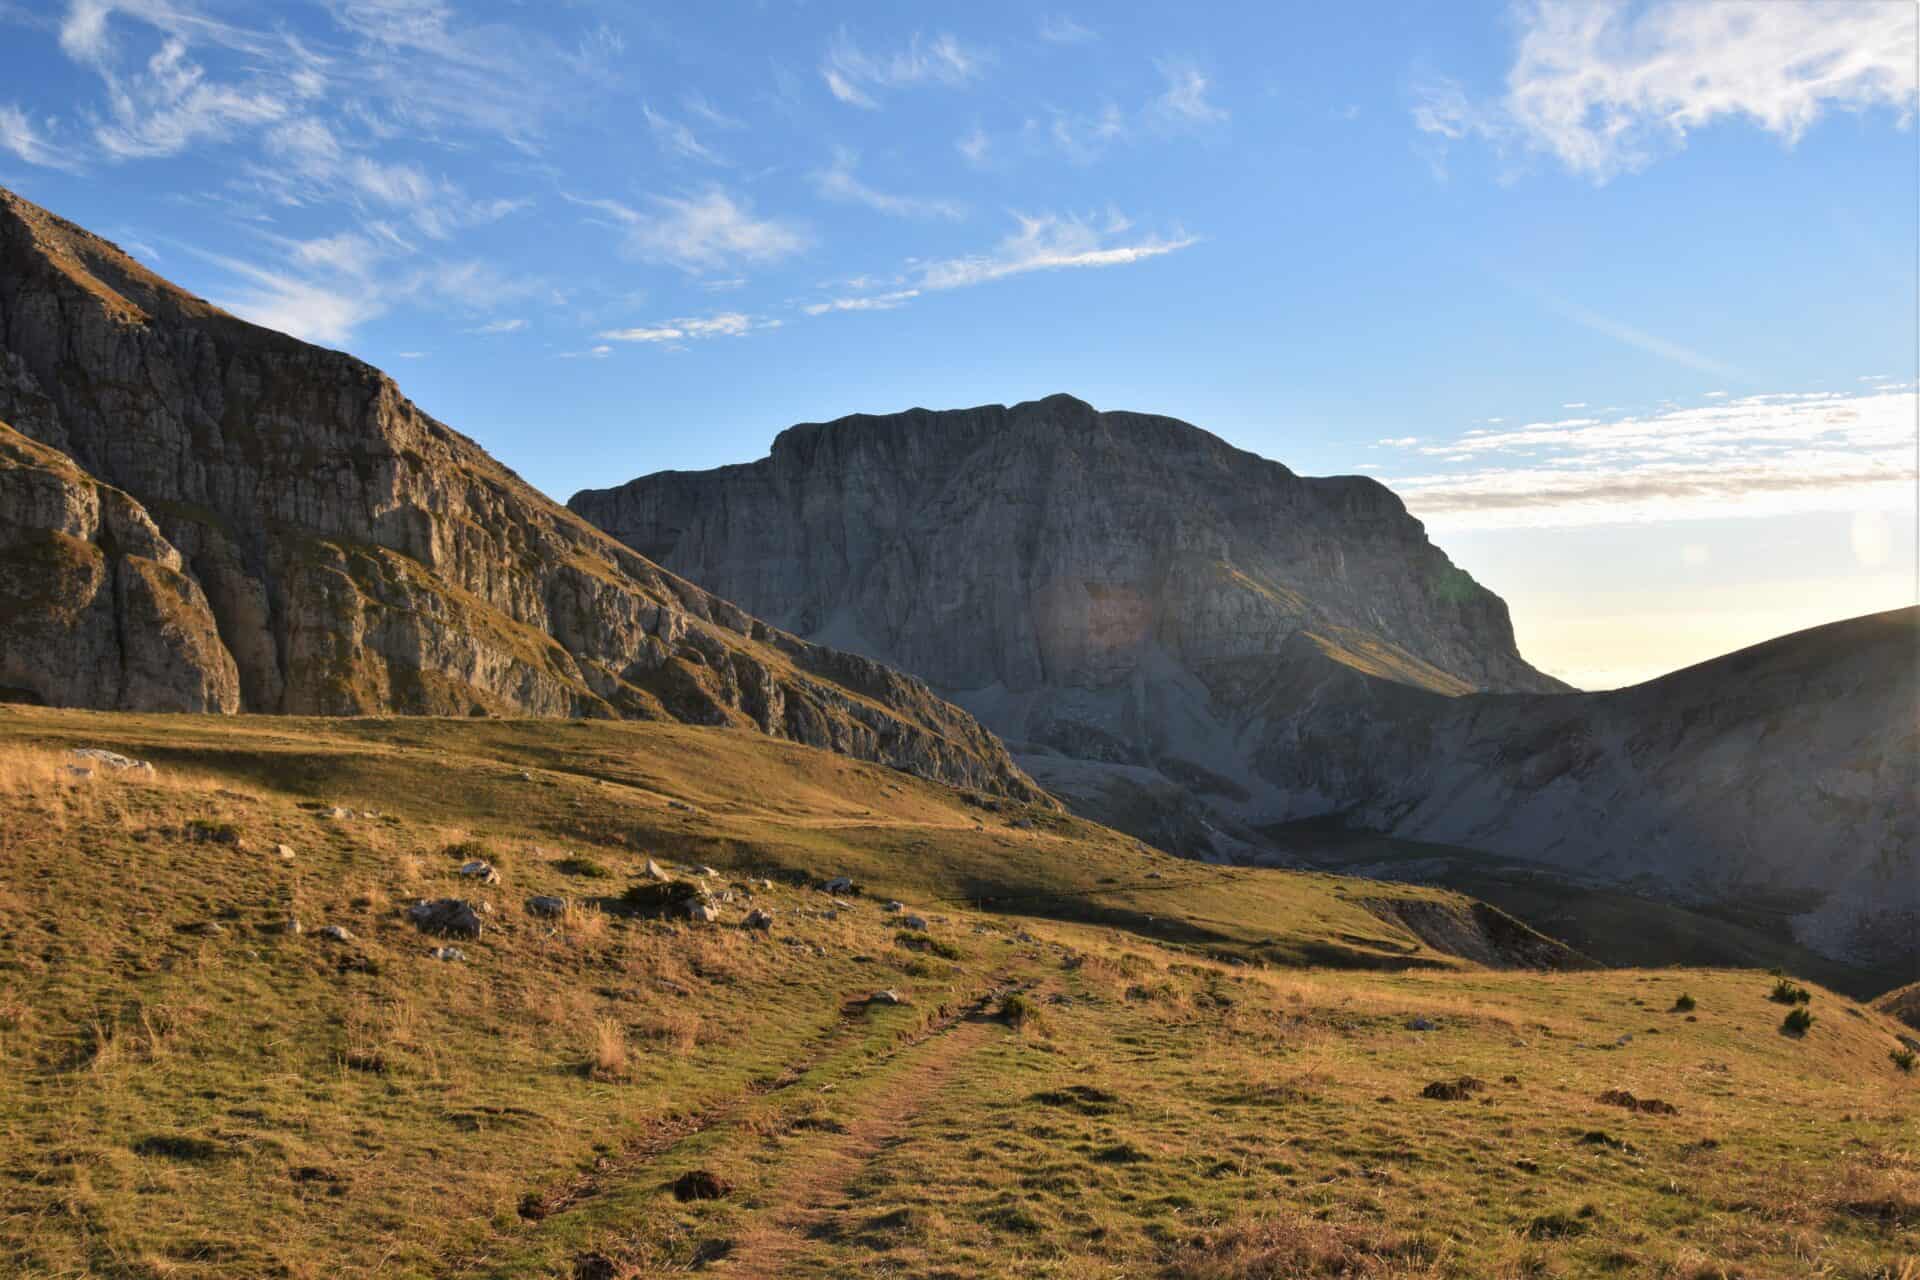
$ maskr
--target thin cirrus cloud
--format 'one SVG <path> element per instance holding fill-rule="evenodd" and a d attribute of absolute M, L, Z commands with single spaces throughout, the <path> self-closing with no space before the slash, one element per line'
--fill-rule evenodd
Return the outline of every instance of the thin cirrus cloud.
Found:
<path fill-rule="evenodd" d="M 567 196 L 570 201 L 610 216 L 623 231 L 622 250 L 639 261 L 675 266 L 690 274 L 775 262 L 808 249 L 812 239 L 802 227 L 780 219 L 756 217 L 744 201 L 739 201 L 717 186 L 696 195 L 680 197 L 656 195 L 650 198 L 651 210 L 638 210 L 614 200 Z"/>
<path fill-rule="evenodd" d="M 759 329 L 780 327 L 780 320 L 754 317 L 741 312 L 723 312 L 704 317 L 689 317 L 649 326 L 608 330 L 597 334 L 599 338 L 612 342 L 669 345 L 676 345 L 691 341 L 723 337 L 740 337 Z"/>
<path fill-rule="evenodd" d="M 654 110 L 650 105 L 642 104 L 642 117 L 661 152 L 724 167 L 728 162 L 720 153 L 701 141 L 687 125 Z"/>
<path fill-rule="evenodd" d="M 79 167 L 75 159 L 43 137 L 31 119 L 18 106 L 0 104 L 0 152 L 10 153 L 26 163 L 49 168 L 72 170 Z"/>
<path fill-rule="evenodd" d="M 1068 15 L 1056 13 L 1043 16 L 1038 23 L 1036 33 L 1043 42 L 1062 45 L 1085 44 L 1099 39 L 1098 33 Z"/>
<path fill-rule="evenodd" d="M 928 84 L 949 87 L 959 87 L 981 76 L 991 58 L 986 52 L 968 47 L 948 33 L 928 39 L 916 33 L 903 48 L 890 53 L 869 54 L 843 29 L 834 37 L 818 69 L 831 95 L 841 102 L 869 110 L 879 110 L 878 95 L 886 91 Z"/>
<path fill-rule="evenodd" d="M 1417 446 L 1418 455 L 1465 466 L 1464 470 L 1408 474 L 1389 481 L 1415 514 L 1444 529 L 1498 529 L 1910 507 L 1915 480 L 1915 425 L 1920 399 L 1911 386 L 1854 393 L 1777 393 L 1714 400 L 1705 405 L 1608 420 L 1586 417 L 1531 423 L 1511 430 L 1470 432 L 1456 439 Z"/>
<path fill-rule="evenodd" d="M 860 180 L 854 172 L 858 162 L 858 154 L 847 148 L 836 148 L 832 163 L 826 168 L 815 172 L 811 177 L 815 188 L 823 197 L 840 202 L 857 204 L 892 217 L 957 220 L 965 215 L 964 207 L 951 200 L 905 196 L 879 191 Z"/>
<path fill-rule="evenodd" d="M 1889 108 L 1910 119 L 1920 95 L 1915 69 L 1920 11 L 1909 3 L 1845 0 L 1823 3 L 1707 4 L 1670 0 L 1637 9 L 1615 0 L 1543 0 L 1516 8 L 1520 40 L 1503 95 L 1480 102 L 1454 80 L 1436 78 L 1416 88 L 1412 122 L 1439 146 L 1479 138 L 1510 159 L 1517 153 L 1544 153 L 1572 172 L 1602 184 L 1683 146 L 1690 132 L 1723 120 L 1743 119 L 1792 145 L 1828 111 Z"/>
<path fill-rule="evenodd" d="M 856 293 L 807 305 L 802 310 L 814 316 L 837 312 L 890 310 L 930 292 L 971 287 L 1027 273 L 1127 265 L 1175 252 L 1198 242 L 1195 236 L 1148 236 L 1122 240 L 1132 225 L 1123 217 L 1112 213 L 1102 222 L 1050 214 L 1033 216 L 1014 214 L 1018 228 L 985 253 L 915 263 L 904 275 L 887 281 L 899 287 L 882 292 Z"/>

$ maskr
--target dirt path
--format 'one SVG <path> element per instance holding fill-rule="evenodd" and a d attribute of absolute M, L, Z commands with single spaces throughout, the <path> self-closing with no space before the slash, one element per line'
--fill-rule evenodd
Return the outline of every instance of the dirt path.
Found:
<path fill-rule="evenodd" d="M 958 1067 L 994 1036 L 1008 1034 L 1004 1024 L 977 1009 L 912 1049 L 910 1062 L 887 1074 L 862 1097 L 859 1112 L 844 1130 L 797 1154 L 787 1175 L 774 1189 L 769 1202 L 737 1239 L 722 1271 L 730 1277 L 774 1278 L 791 1275 L 802 1258 L 808 1236 L 839 1215 L 859 1208 L 849 1197 L 850 1188 L 870 1162 L 904 1138 L 909 1127 L 943 1089 Z"/>

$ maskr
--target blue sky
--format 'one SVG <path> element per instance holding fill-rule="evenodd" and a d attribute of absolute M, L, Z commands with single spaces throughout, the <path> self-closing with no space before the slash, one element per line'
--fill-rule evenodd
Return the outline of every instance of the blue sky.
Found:
<path fill-rule="evenodd" d="M 1913 600 L 1916 329 L 1915 7 L 1907 2 L 1232 6 L 444 4 L 413 0 L 267 5 L 198 0 L 0 2 L 0 182 L 114 239 L 172 279 L 249 317 L 360 355 L 393 373 L 410 395 L 557 497 L 652 470 L 753 459 L 784 425 L 854 412 L 1010 402 L 1065 390 L 1103 407 L 1172 413 L 1309 474 L 1367 471 L 1394 485 L 1445 548 L 1513 604 L 1524 650 L 1546 668 L 1593 687 L 1639 678 L 1798 626 Z"/>

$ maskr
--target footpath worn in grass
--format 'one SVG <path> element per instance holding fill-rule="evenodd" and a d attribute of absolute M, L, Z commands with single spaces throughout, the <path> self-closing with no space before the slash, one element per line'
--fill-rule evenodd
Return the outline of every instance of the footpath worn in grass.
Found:
<path fill-rule="evenodd" d="M 894 772 L 732 731 L 626 724 L 172 718 L 0 710 L 0 1275 L 157 1277 L 789 1275 L 1909 1277 L 1920 1271 L 1916 1078 L 1897 1069 L 1895 1022 L 1807 981 L 1811 1026 L 1789 1035 L 1768 974 L 1733 970 L 1495 972 L 1438 952 L 1359 905 L 1387 894 L 1454 902 L 1423 888 L 1177 863 L 1103 829 L 1041 810 L 1001 809 Z M 632 915 L 620 899 L 651 858 L 732 897 L 716 925 Z M 403 909 L 442 896 L 485 904 L 479 937 L 423 935 Z M 74 773 L 73 746 L 102 746 L 155 763 L 156 774 Z M 492 863 L 497 884 L 459 875 L 476 858 Z M 528 908 L 535 895 L 566 900 L 553 917 Z M 750 909 L 772 912 L 771 931 L 744 927 Z"/>

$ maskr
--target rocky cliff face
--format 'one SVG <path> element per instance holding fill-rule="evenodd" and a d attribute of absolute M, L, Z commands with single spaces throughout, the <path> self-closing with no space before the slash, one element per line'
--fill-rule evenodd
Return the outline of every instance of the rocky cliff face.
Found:
<path fill-rule="evenodd" d="M 914 679 L 789 636 L 628 551 L 539 494 L 466 438 L 417 410 L 384 374 L 354 359 L 245 323 L 162 281 L 108 243 L 0 190 L 0 418 L 13 424 L 4 483 L 34 495 L 31 510 L 0 512 L 13 585 L 28 580 L 24 557 L 60 555 L 66 565 L 27 620 L 1 630 L 0 680 L 15 696 L 57 704 L 326 714 L 401 713 L 661 716 L 749 727 L 993 792 L 1037 794 L 990 733 Z M 38 643 L 71 634 L 104 664 L 48 657 Z"/>
<path fill-rule="evenodd" d="M 1869 619 L 1614 694 L 1579 695 L 1534 670 L 1517 654 L 1505 605 L 1449 562 L 1390 492 L 1368 479 L 1306 479 L 1172 419 L 1108 412 L 1056 397 L 1015 407 L 854 418 L 782 432 L 767 460 L 698 474 L 666 473 L 575 496 L 569 505 L 627 543 L 798 631 L 914 670 L 1002 734 L 1039 782 L 1086 814 L 1191 856 L 1267 861 L 1262 829 L 1306 818 L 1548 862 L 1561 869 L 1708 902 L 1760 898 L 1789 906 L 1804 940 L 1836 957 L 1885 959 L 1893 932 L 1919 918 L 1920 836 L 1914 822 L 1914 617 Z"/>

